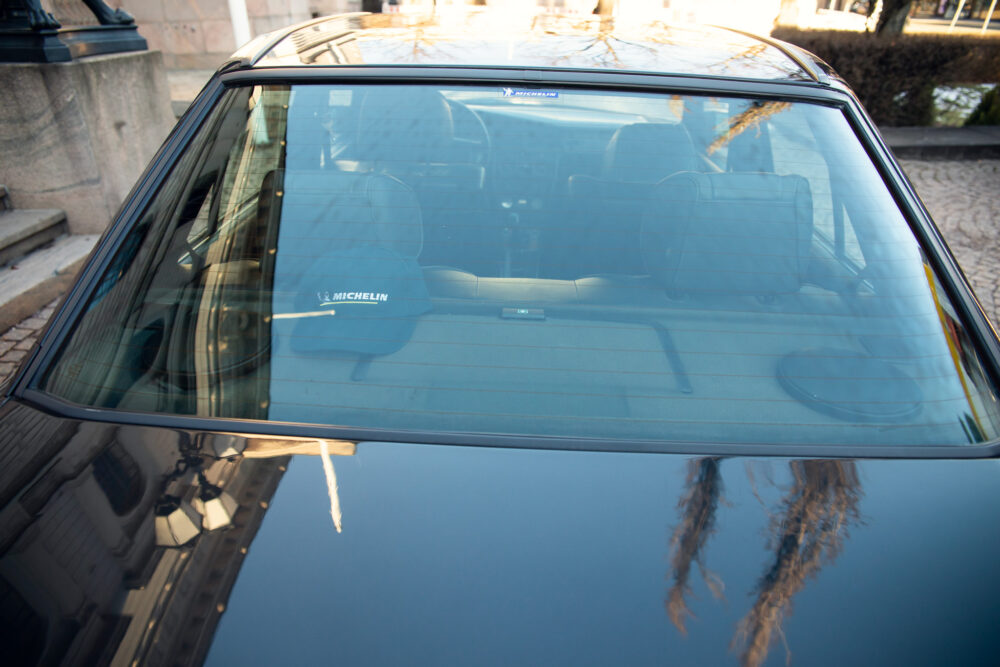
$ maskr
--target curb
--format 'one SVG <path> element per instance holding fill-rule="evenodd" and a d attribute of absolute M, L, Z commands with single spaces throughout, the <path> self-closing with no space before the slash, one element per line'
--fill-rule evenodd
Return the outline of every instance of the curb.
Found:
<path fill-rule="evenodd" d="M 964 160 L 1000 158 L 1000 126 L 975 126 L 958 128 L 942 127 L 893 127 L 879 128 L 883 138 L 898 159 Z"/>

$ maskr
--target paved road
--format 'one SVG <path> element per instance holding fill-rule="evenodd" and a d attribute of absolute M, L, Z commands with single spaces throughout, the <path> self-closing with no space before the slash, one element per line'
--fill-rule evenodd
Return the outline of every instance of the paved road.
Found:
<path fill-rule="evenodd" d="M 1000 160 L 956 161 L 926 161 L 904 160 L 902 164 L 947 240 L 994 324 L 1000 323 L 1000 204 Z M 56 304 L 51 304 L 34 316 L 25 320 L 0 336 L 0 382 L 8 376 L 34 343 Z"/>

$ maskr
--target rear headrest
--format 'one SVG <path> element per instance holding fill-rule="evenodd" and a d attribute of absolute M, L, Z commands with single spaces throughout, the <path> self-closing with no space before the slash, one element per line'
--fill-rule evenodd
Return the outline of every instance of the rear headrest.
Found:
<path fill-rule="evenodd" d="M 412 87 L 402 88 L 393 87 L 372 87 L 366 92 L 361 104 L 357 141 L 357 158 L 362 161 L 415 163 L 435 162 L 438 153 L 449 144 L 453 136 L 453 121 L 450 108 L 440 92 L 423 87 Z"/>
<path fill-rule="evenodd" d="M 666 179 L 656 186 L 643 218 L 641 235 L 643 259 L 647 271 L 668 290 L 693 295 L 747 295 L 766 296 L 797 292 L 808 267 L 813 225 L 812 199 L 808 181 L 801 177 L 762 173 L 723 173 L 717 174 L 681 173 Z"/>
<path fill-rule="evenodd" d="M 406 345 L 420 315 L 431 308 L 417 258 L 422 248 L 422 221 L 417 200 L 411 189 L 392 177 L 379 174 L 322 170 L 289 170 L 271 176 L 271 184 L 282 184 L 274 192 L 272 210 L 281 205 L 273 286 L 276 330 L 298 354 L 348 354 L 366 357 L 388 354 Z"/>
<path fill-rule="evenodd" d="M 405 257 L 416 258 L 423 249 L 423 226 L 419 204 L 412 190 L 397 179 L 383 174 L 327 171 L 287 171 L 284 175 L 281 216 L 281 234 L 282 252 L 293 250 L 295 255 L 316 256 L 335 250 L 339 251 L 360 246 L 376 246 L 390 249 Z"/>
<path fill-rule="evenodd" d="M 636 123 L 621 127 L 615 133 L 605 149 L 603 172 L 605 178 L 621 181 L 632 182 L 655 183 L 672 174 L 682 171 L 698 170 L 699 166 L 696 150 L 686 129 L 678 124 L 656 123 Z"/>

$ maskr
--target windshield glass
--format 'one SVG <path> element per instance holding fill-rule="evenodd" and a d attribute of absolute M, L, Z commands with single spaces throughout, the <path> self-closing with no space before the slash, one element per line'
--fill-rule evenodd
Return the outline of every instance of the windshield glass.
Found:
<path fill-rule="evenodd" d="M 558 88 L 298 85 L 237 88 L 227 94 L 115 255 L 72 334 L 41 382 L 41 389 L 77 404 L 134 411 L 307 423 L 413 432 L 553 436 L 666 442 L 961 445 L 994 439 L 1000 423 L 995 395 L 969 337 L 893 199 L 839 110 L 812 104 L 672 94 L 646 94 Z"/>

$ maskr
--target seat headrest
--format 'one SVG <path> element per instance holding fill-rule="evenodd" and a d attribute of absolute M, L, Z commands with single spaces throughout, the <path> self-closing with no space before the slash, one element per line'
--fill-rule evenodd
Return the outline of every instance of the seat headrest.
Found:
<path fill-rule="evenodd" d="M 452 113 L 444 97 L 437 91 L 421 87 L 372 87 L 365 92 L 361 105 L 357 139 L 357 158 L 363 161 L 417 163 L 433 162 L 438 152 L 451 141 L 454 133 Z"/>
<path fill-rule="evenodd" d="M 654 183 L 676 172 L 699 169 L 697 154 L 688 132 L 682 125 L 663 123 L 636 123 L 621 127 L 615 133 L 605 149 L 603 172 L 603 177 L 619 181 Z"/>
<path fill-rule="evenodd" d="M 729 173 L 707 174 L 688 172 L 669 177 L 656 186 L 642 220 L 642 252 L 646 270 L 668 290 L 695 296 L 772 295 L 794 293 L 799 289 L 808 269 L 813 227 L 812 199 L 808 181 L 799 176 L 764 173 Z"/>

